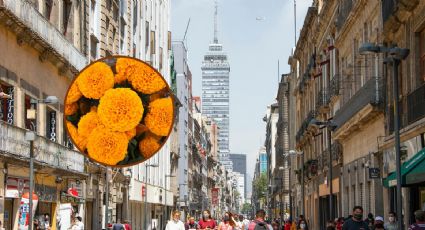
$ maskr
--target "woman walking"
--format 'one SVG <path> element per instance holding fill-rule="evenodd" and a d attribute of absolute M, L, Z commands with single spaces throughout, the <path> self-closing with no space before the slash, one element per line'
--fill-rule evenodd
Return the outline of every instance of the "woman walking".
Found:
<path fill-rule="evenodd" d="M 218 230 L 233 230 L 235 226 L 235 222 L 234 222 L 232 217 L 233 217 L 231 213 L 230 212 L 226 212 L 224 216 L 223 215 L 223 220 L 218 227 Z"/>

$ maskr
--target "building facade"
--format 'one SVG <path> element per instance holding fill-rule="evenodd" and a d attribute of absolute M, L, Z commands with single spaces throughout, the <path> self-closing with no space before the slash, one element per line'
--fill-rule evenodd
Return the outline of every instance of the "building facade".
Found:
<path fill-rule="evenodd" d="M 244 180 L 243 187 L 244 185 L 244 190 L 240 193 L 243 200 L 244 202 L 247 196 L 247 182 L 248 180 L 247 175 L 247 171 L 246 169 L 247 165 L 246 158 L 246 154 L 240 154 L 232 153 L 230 154 L 229 155 L 229 159 L 232 161 L 233 165 L 233 171 L 236 172 L 241 173 L 239 174 L 243 175 Z"/>
<path fill-rule="evenodd" d="M 223 45 L 219 43 L 217 35 L 217 6 L 216 4 L 215 13 L 215 27 L 213 43 L 209 44 L 209 49 L 202 62 L 202 113 L 213 120 L 218 125 L 219 129 L 218 148 L 219 146 L 219 159 L 226 166 L 227 170 L 232 168 L 231 162 L 228 157 L 229 151 L 229 79 L 230 67 L 227 54 L 223 51 Z"/>

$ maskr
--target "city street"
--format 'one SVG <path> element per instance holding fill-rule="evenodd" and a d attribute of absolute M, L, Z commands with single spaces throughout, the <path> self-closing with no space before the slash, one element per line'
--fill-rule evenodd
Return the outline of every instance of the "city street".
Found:
<path fill-rule="evenodd" d="M 140 0 L 0 0 L 0 230 L 93 230 L 120 229 L 129 230 L 234 229 L 323 230 L 386 229 L 425 229 L 425 0 L 312 0 L 308 1 Z"/>

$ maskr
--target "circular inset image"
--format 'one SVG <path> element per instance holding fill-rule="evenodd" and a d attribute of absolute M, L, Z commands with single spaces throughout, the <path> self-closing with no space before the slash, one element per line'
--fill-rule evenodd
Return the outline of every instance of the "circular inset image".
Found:
<path fill-rule="evenodd" d="M 140 163 L 150 158 L 161 149 L 170 134 L 174 121 L 174 98 L 169 86 L 160 73 L 147 63 L 134 58 L 123 56 L 111 56 L 91 63 L 82 70 L 71 84 L 66 95 L 64 106 L 65 121 L 67 132 L 76 147 L 90 159 L 101 164 L 114 167 L 125 167 Z"/>

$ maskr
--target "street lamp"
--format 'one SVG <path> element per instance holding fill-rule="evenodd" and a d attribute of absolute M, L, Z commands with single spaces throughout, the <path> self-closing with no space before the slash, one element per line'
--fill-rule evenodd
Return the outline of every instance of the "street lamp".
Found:
<path fill-rule="evenodd" d="M 333 174 L 332 153 L 331 148 L 331 132 L 337 128 L 337 125 L 332 121 L 334 120 L 321 121 L 314 119 L 312 119 L 309 124 L 323 126 L 322 128 L 326 127 L 327 129 L 327 135 L 328 155 L 328 159 L 329 157 L 328 164 L 328 174 L 329 194 L 329 202 L 330 220 L 333 220 L 334 216 L 334 212 L 333 207 L 334 209 L 333 202 L 333 184 L 332 180 Z"/>
<path fill-rule="evenodd" d="M 144 229 L 148 229 L 147 222 L 147 193 L 148 189 L 147 185 L 148 171 L 148 167 L 151 167 L 155 168 L 160 166 L 157 164 L 150 164 L 146 163 L 145 166 L 145 200 L 144 198 L 145 202 L 145 210 L 144 214 L 145 220 L 144 226 L 145 225 Z"/>
<path fill-rule="evenodd" d="M 284 170 L 289 168 L 281 166 L 278 168 L 280 172 L 281 170 L 282 172 L 282 181 L 283 185 L 282 187 L 283 189 L 281 190 L 284 190 L 285 189 L 284 176 Z M 281 204 L 280 208 L 281 214 L 281 221 L 285 220 L 284 219 L 284 212 L 282 211 L 283 209 L 283 199 L 282 197 L 284 196 L 281 196 L 281 200 L 280 198 Z M 281 195 L 284 192 L 282 191 Z"/>
<path fill-rule="evenodd" d="M 32 131 L 27 131 L 25 134 L 25 140 L 30 142 L 30 176 L 29 181 L 30 179 L 29 194 L 29 230 L 33 230 L 33 211 L 32 213 L 33 205 L 33 201 L 34 179 L 34 143 L 36 136 L 36 134 Z M 58 98 L 55 96 L 49 96 L 45 99 L 31 99 L 31 103 L 35 104 L 38 103 L 49 104 L 53 104 L 58 103 Z M 9 95 L 2 93 L 1 96 L 3 98 L 7 98 L 10 96 Z"/>
<path fill-rule="evenodd" d="M 408 57 L 410 50 L 406 48 L 400 48 L 396 46 L 390 47 L 386 47 L 381 45 L 377 45 L 372 43 L 364 43 L 359 49 L 359 53 L 363 55 L 365 54 L 372 53 L 376 54 L 381 53 L 385 53 L 390 55 L 386 60 L 393 64 L 393 98 L 394 128 L 395 149 L 396 155 L 396 175 L 397 185 L 396 192 L 397 204 L 396 206 L 397 218 L 401 219 L 398 222 L 398 229 L 403 229 L 402 210 L 401 172 L 401 165 L 400 142 L 400 135 L 399 131 L 400 127 L 399 122 L 399 107 L 398 103 L 399 99 L 398 73 L 398 69 L 400 62 Z"/>
<path fill-rule="evenodd" d="M 301 156 L 301 160 L 302 164 L 301 169 L 301 183 L 303 183 L 301 186 L 301 214 L 303 214 L 303 216 L 305 212 L 304 195 L 304 159 L 304 153 L 302 152 L 298 152 L 295 150 L 289 150 L 289 152 L 284 154 L 284 157 L 293 156 Z M 291 203 L 290 205 L 290 209 L 292 209 Z M 292 210 L 290 211 L 292 212 Z M 290 214 L 292 215 L 292 213 Z"/>

